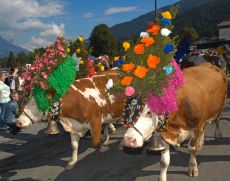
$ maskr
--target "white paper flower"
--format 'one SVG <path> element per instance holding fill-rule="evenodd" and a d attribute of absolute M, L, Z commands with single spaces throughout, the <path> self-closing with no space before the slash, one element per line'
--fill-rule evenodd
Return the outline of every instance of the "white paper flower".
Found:
<path fill-rule="evenodd" d="M 141 38 L 148 37 L 149 37 L 149 33 L 147 32 L 141 32 L 140 35 Z"/>
<path fill-rule="evenodd" d="M 108 90 L 112 88 L 113 86 L 113 80 L 111 79 L 109 79 L 106 85 L 106 89 L 108 89 Z"/>
<path fill-rule="evenodd" d="M 161 29 L 161 35 L 163 36 L 167 36 L 165 37 L 170 36 L 168 35 L 172 32 L 168 29 L 166 28 L 162 28 L 164 29 Z"/>

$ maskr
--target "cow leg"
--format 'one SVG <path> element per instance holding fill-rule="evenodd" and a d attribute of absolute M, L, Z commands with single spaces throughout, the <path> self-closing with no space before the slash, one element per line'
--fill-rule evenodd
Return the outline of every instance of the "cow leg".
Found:
<path fill-rule="evenodd" d="M 104 124 L 103 126 L 104 130 L 103 133 L 103 137 L 101 141 L 102 143 L 102 145 L 108 145 L 109 139 L 110 138 L 109 135 L 109 124 Z"/>
<path fill-rule="evenodd" d="M 169 166 L 170 162 L 170 153 L 169 146 L 167 143 L 166 146 L 165 150 L 161 152 L 161 156 L 160 167 L 160 175 L 158 181 L 167 181 L 167 170 Z"/>
<path fill-rule="evenodd" d="M 188 171 L 188 175 L 192 177 L 194 177 L 198 176 L 198 168 L 196 158 L 196 154 L 198 150 L 199 149 L 201 148 L 200 145 L 204 136 L 204 131 L 195 133 L 195 137 L 190 140 L 188 148 L 190 155 L 189 166 Z"/>
<path fill-rule="evenodd" d="M 92 122 L 91 126 L 92 140 L 92 145 L 95 149 L 99 149 L 100 152 L 104 152 L 108 150 L 108 146 L 102 145 L 100 144 L 101 128 L 102 128 L 101 119 L 97 120 L 99 121 L 95 120 L 96 121 Z"/>
<path fill-rule="evenodd" d="M 74 168 L 75 164 L 76 164 L 78 155 L 78 151 L 79 141 L 80 137 L 76 135 L 70 134 L 71 138 L 72 151 L 72 155 L 71 160 L 70 160 L 65 168 L 68 170 Z"/>
<path fill-rule="evenodd" d="M 114 133 L 116 130 L 115 126 L 111 123 L 109 123 L 109 128 L 111 131 L 111 133 Z"/>
<path fill-rule="evenodd" d="M 220 119 L 220 117 L 218 117 L 215 121 L 216 128 L 215 129 L 215 139 L 221 138 L 222 136 L 222 134 L 219 127 Z"/>
<path fill-rule="evenodd" d="M 196 156 L 197 150 L 191 150 L 193 149 L 189 150 L 190 156 L 189 164 L 189 168 L 188 173 L 190 177 L 194 177 L 198 176 L 198 169 L 197 165 Z"/>

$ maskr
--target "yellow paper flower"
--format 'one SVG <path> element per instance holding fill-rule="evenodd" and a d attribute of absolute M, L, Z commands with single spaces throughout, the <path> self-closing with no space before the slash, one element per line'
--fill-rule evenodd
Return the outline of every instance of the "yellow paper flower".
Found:
<path fill-rule="evenodd" d="M 104 71 L 105 70 L 105 66 L 103 65 L 100 67 L 101 71 Z"/>
<path fill-rule="evenodd" d="M 79 54 L 81 51 L 80 47 L 79 49 L 78 47 L 76 50 L 76 54 L 77 52 Z"/>
<path fill-rule="evenodd" d="M 81 36 L 79 35 L 78 34 L 77 39 L 79 42 L 83 42 L 84 40 L 85 39 Z"/>
<path fill-rule="evenodd" d="M 66 48 L 66 50 L 69 54 L 70 51 L 70 48 Z"/>
<path fill-rule="evenodd" d="M 114 61 L 117 61 L 119 58 L 119 56 L 115 56 L 114 59 Z"/>
<path fill-rule="evenodd" d="M 169 11 L 164 11 L 166 12 L 162 12 L 163 19 L 164 18 L 171 20 L 172 18 L 172 17 Z"/>
<path fill-rule="evenodd" d="M 84 61 L 82 60 L 81 59 L 80 64 L 84 64 Z"/>
<path fill-rule="evenodd" d="M 126 52 L 130 47 L 130 43 L 126 41 L 124 42 L 123 43 L 123 47 L 125 50 Z"/>

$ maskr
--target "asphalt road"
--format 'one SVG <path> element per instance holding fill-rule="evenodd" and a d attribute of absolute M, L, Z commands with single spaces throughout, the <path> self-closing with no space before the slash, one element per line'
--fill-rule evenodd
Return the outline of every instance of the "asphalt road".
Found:
<path fill-rule="evenodd" d="M 160 168 L 159 162 L 160 158 L 160 154 L 148 154 L 145 149 L 120 151 L 115 149 L 121 139 L 125 130 L 121 128 L 112 136 L 110 143 L 110 150 L 104 153 L 101 153 L 90 147 L 90 135 L 80 141 L 79 154 L 79 160 L 75 168 L 69 171 L 65 171 L 64 167 L 71 155 L 71 151 L 70 138 L 68 134 L 63 132 L 58 135 L 47 135 L 45 132 L 46 123 L 41 123 L 29 127 L 17 135 L 12 135 L 0 130 L 0 180 L 5 181 L 10 180 L 21 181 L 46 181 L 50 180 L 63 181 L 137 181 L 152 181 L 157 180 Z M 230 99 L 228 99 L 224 110 L 220 126 L 222 131 L 223 137 L 218 140 L 214 140 L 214 125 L 207 126 L 205 140 L 205 144 L 203 148 L 198 154 L 197 159 L 199 166 L 199 176 L 195 178 L 188 177 L 187 173 L 189 157 L 187 149 L 187 143 L 185 143 L 178 148 L 171 148 L 171 162 L 168 171 L 168 181 L 230 181 Z"/>

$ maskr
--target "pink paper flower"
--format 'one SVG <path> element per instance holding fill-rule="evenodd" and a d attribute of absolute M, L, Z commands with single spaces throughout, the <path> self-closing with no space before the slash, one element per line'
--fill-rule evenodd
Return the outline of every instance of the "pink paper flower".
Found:
<path fill-rule="evenodd" d="M 44 82 L 40 81 L 39 84 L 41 88 L 45 89 L 45 87 L 46 87 Z"/>
<path fill-rule="evenodd" d="M 135 89 L 133 87 L 129 86 L 127 87 L 126 87 L 125 91 L 125 95 L 129 97 L 134 95 L 135 93 Z"/>

